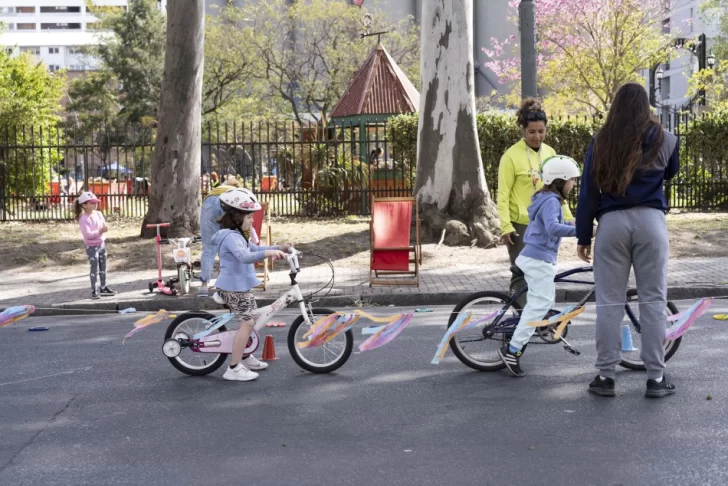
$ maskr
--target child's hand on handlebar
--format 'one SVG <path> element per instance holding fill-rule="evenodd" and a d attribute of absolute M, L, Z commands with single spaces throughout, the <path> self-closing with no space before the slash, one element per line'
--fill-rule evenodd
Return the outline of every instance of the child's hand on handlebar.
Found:
<path fill-rule="evenodd" d="M 289 252 L 290 249 L 293 248 L 294 244 L 290 242 L 287 242 L 280 245 L 280 250 L 283 252 Z"/>
<path fill-rule="evenodd" d="M 266 250 L 265 252 L 265 256 L 267 257 L 271 257 L 274 259 L 286 259 L 287 255 L 283 251 L 277 250 Z"/>

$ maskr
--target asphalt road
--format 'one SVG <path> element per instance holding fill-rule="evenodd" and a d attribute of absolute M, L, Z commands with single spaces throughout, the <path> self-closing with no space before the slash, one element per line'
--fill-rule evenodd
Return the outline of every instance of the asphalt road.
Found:
<path fill-rule="evenodd" d="M 593 314 L 584 313 L 570 332 L 571 341 L 584 353 L 574 357 L 557 346 L 530 346 L 522 364 L 528 376 L 516 380 L 504 372 L 482 373 L 469 370 L 450 354 L 440 365 L 429 364 L 444 330 L 446 307 L 418 316 L 398 338 L 382 348 L 353 356 L 336 374 L 314 375 L 302 371 L 289 357 L 284 343 L 288 328 L 266 330 L 275 337 L 279 359 L 254 382 L 232 383 L 221 380 L 223 369 L 205 378 L 187 377 L 172 367 L 160 351 L 166 322 L 145 329 L 122 345 L 122 338 L 140 315 L 30 318 L 0 330 L 0 485 L 104 484 L 411 485 L 447 484 L 654 485 L 728 485 L 728 363 L 728 323 L 710 319 L 714 313 L 728 313 L 728 301 L 720 301 L 690 330 L 669 366 L 679 393 L 661 400 L 644 399 L 645 374 L 625 371 L 618 374 L 618 396 L 610 400 L 589 395 L 585 388 L 594 375 Z M 28 332 L 29 326 L 50 326 L 47 332 Z M 383 315 L 396 309 L 374 308 Z"/>

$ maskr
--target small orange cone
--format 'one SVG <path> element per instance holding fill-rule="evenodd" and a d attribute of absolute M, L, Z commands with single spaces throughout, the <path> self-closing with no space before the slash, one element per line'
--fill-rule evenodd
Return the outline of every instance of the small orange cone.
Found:
<path fill-rule="evenodd" d="M 262 357 L 261 359 L 264 361 L 268 361 L 277 360 L 278 358 L 276 355 L 273 336 L 271 335 L 265 335 L 264 346 Z"/>

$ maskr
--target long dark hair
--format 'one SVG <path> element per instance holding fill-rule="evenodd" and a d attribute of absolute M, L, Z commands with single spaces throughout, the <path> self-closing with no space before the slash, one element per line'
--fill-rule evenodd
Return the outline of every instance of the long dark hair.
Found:
<path fill-rule="evenodd" d="M 249 230 L 245 232 L 241 229 L 246 215 L 251 213 L 235 210 L 226 210 L 218 220 L 218 222 L 223 229 L 227 229 L 236 230 L 244 237 L 246 241 L 249 241 L 250 234 Z"/>
<path fill-rule="evenodd" d="M 554 179 L 551 184 L 545 184 L 536 192 L 552 193 L 556 194 L 560 203 L 563 204 L 565 199 L 563 192 L 566 180 L 562 179 Z"/>
<path fill-rule="evenodd" d="M 605 124 L 596 136 L 594 149 L 593 174 L 595 182 L 602 192 L 623 196 L 637 168 L 642 164 L 649 165 L 657 156 L 664 139 L 664 134 L 658 120 L 652 115 L 646 91 L 640 84 L 629 83 L 622 86 L 618 91 L 610 108 Z M 643 154 L 642 145 L 645 137 L 653 132 L 657 131 L 654 145 L 648 154 Z"/>
<path fill-rule="evenodd" d="M 74 203 L 73 210 L 74 208 L 74 216 L 77 221 L 79 220 L 81 215 L 83 211 L 83 207 L 82 206 L 79 202 L 77 198 Z"/>

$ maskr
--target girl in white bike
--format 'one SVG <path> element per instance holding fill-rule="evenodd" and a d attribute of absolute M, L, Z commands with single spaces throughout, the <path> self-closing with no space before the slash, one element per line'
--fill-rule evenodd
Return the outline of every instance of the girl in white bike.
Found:
<path fill-rule="evenodd" d="M 558 155 L 545 160 L 541 168 L 541 175 L 544 185 L 533 197 L 528 212 L 530 222 L 524 236 L 525 246 L 514 263 L 522 270 L 528 287 L 526 304 L 523 310 L 517 327 L 509 343 L 504 345 L 498 352 L 501 359 L 507 368 L 514 376 L 521 377 L 525 375 L 520 366 L 521 352 L 537 328 L 527 325 L 531 322 L 542 320 L 553 306 L 555 299 L 555 282 L 557 256 L 561 237 L 576 237 L 576 227 L 565 223 L 562 207 L 565 199 L 573 188 L 580 171 L 576 162 L 568 157 Z"/>
<path fill-rule="evenodd" d="M 259 247 L 251 243 L 245 235 L 250 229 L 253 221 L 253 213 L 261 209 L 261 205 L 250 191 L 235 189 L 220 195 L 220 204 L 224 212 L 219 221 L 222 229 L 213 236 L 212 242 L 217 250 L 220 262 L 220 272 L 216 284 L 220 295 L 239 321 L 240 326 L 234 339 L 230 365 L 222 377 L 226 380 L 237 381 L 248 381 L 256 379 L 259 375 L 254 371 L 265 369 L 269 364 L 260 361 L 251 354 L 243 361 L 243 354 L 254 325 L 254 314 L 257 307 L 252 289 L 260 284 L 253 264 L 267 257 L 285 258 L 285 252 L 293 245 L 289 243 L 278 246 Z"/>

